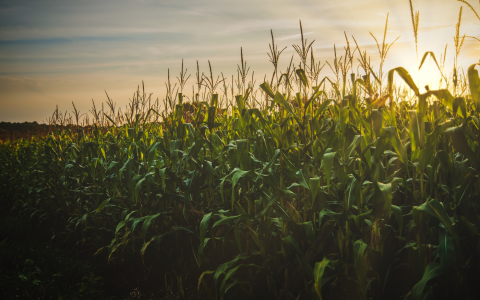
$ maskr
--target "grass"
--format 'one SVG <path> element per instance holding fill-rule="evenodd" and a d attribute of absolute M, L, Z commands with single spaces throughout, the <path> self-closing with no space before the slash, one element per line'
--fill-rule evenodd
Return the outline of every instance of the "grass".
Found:
<path fill-rule="evenodd" d="M 75 125 L 66 130 L 56 130 L 47 136 L 3 142 L 0 148 L 0 177 L 1 203 L 13 213 L 24 217 L 54 239 L 89 249 L 90 253 L 127 277 L 125 290 L 144 298 L 269 299 L 417 299 L 449 298 L 473 299 L 478 292 L 476 284 L 480 278 L 480 226 L 478 200 L 480 196 L 480 79 L 473 63 L 464 74 L 456 64 L 448 77 L 442 64 L 443 88 L 422 93 L 404 67 L 374 72 L 366 53 L 346 46 L 344 54 L 329 64 L 336 77 L 320 77 L 322 66 L 316 61 L 306 40 L 295 47 L 300 63 L 291 62 L 283 73 L 277 67 L 280 56 L 272 32 L 271 61 L 275 70 L 261 85 L 249 79 L 249 68 L 241 55 L 237 79 L 228 84 L 223 74 L 215 76 L 211 66 L 208 75 L 200 74 L 198 67 L 192 97 L 187 97 L 182 91 L 189 77 L 182 65 L 178 86 L 168 81 L 163 106 L 138 88 L 126 110 L 122 113 L 109 98 L 107 110 L 97 110 L 94 103 L 90 114 L 93 123 L 89 130 L 80 129 L 79 125 L 91 123 L 74 107 L 73 117 L 55 112 L 50 120 L 51 125 Z M 381 44 L 377 42 L 382 63 L 393 43 L 384 36 Z M 459 32 L 456 36 L 456 62 L 462 43 Z M 358 69 L 354 64 L 355 53 L 360 56 Z M 392 80 L 397 73 L 404 86 Z M 357 69 L 365 73 L 349 73 Z"/>

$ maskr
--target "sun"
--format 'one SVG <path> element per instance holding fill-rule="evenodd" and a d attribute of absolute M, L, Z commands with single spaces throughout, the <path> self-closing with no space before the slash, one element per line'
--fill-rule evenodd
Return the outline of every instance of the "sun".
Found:
<path fill-rule="evenodd" d="M 445 87 L 445 83 L 443 80 L 441 83 L 442 75 L 434 60 L 430 56 L 427 57 L 422 65 L 421 69 L 419 69 L 420 61 L 414 60 L 416 59 L 410 60 L 405 59 L 401 60 L 401 63 L 408 72 L 416 85 L 418 86 L 419 92 L 423 94 L 427 91 L 425 87 L 428 85 L 428 90 L 437 90 Z M 396 73 L 394 76 L 394 82 L 399 83 L 404 83 L 402 79 Z M 439 60 L 436 61 L 440 62 Z"/>
<path fill-rule="evenodd" d="M 421 93 L 426 91 L 425 87 L 427 84 L 430 90 L 437 90 L 441 88 L 440 83 L 442 76 L 434 60 L 427 58 L 422 66 L 422 68 L 416 72 L 418 77 L 417 79 Z M 442 85 L 446 84 L 443 81 Z"/>

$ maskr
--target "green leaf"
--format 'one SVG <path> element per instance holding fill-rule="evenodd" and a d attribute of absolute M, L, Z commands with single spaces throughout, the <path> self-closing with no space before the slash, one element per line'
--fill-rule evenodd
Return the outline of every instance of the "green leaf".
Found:
<path fill-rule="evenodd" d="M 237 145 L 237 164 L 240 163 L 241 168 L 244 170 L 251 170 L 250 156 L 249 155 L 248 141 L 243 139 L 244 140 L 238 140 L 236 141 Z"/>
<path fill-rule="evenodd" d="M 323 173 L 324 173 L 326 177 L 328 189 L 329 187 L 330 189 L 331 172 L 333 165 L 334 160 L 336 153 L 336 152 L 325 153 L 322 159 L 321 168 L 323 169 Z"/>
<path fill-rule="evenodd" d="M 396 127 L 386 127 L 382 129 L 382 134 L 380 135 L 384 134 L 387 136 L 389 141 L 399 155 L 399 159 L 405 164 L 408 164 L 408 157 L 407 152 L 398 135 L 398 133 Z"/>
<path fill-rule="evenodd" d="M 377 136 L 379 136 L 382 128 L 383 128 L 383 110 L 375 109 L 373 109 L 372 112 L 371 117 L 373 126 L 372 130 L 374 131 Z"/>
<path fill-rule="evenodd" d="M 200 290 L 200 285 L 204 276 L 204 275 L 209 274 L 211 274 L 215 272 L 216 271 L 212 271 L 206 270 L 208 271 L 204 271 L 200 276 L 198 280 L 198 284 L 197 289 Z"/>
<path fill-rule="evenodd" d="M 133 233 L 138 224 L 143 221 L 148 217 L 146 216 L 142 217 L 133 219 L 133 223 L 131 228 L 131 232 Z"/>
<path fill-rule="evenodd" d="M 444 228 L 440 227 L 438 228 L 439 236 L 439 242 L 438 250 L 440 258 L 441 265 L 443 269 L 445 275 L 449 277 L 447 281 L 453 282 L 454 266 L 455 261 L 454 254 L 454 242 L 452 237 L 446 232 Z"/>
<path fill-rule="evenodd" d="M 372 210 L 369 210 L 365 212 L 354 217 L 355 224 L 359 230 L 364 222 L 364 220 L 368 217 L 372 215 Z"/>
<path fill-rule="evenodd" d="M 237 246 L 240 252 L 242 252 L 242 248 L 240 232 L 240 227 L 241 221 L 246 220 L 252 218 L 250 215 L 246 214 L 242 214 L 235 222 L 234 232 L 235 236 L 235 241 L 236 239 Z"/>
<path fill-rule="evenodd" d="M 239 109 L 240 114 L 242 114 L 242 112 L 245 107 L 244 102 L 243 95 L 236 95 L 235 97 L 237 105 L 238 111 Z"/>
<path fill-rule="evenodd" d="M 322 300 L 321 291 L 323 275 L 326 267 L 330 261 L 328 258 L 324 257 L 322 261 L 320 262 L 316 262 L 314 269 L 314 282 L 315 290 L 319 298 L 319 300 Z"/>
<path fill-rule="evenodd" d="M 117 235 L 118 231 L 126 225 L 126 221 L 122 221 L 118 223 L 115 231 L 115 235 Z"/>
<path fill-rule="evenodd" d="M 222 282 L 220 289 L 220 295 L 221 299 L 224 299 L 225 289 L 225 285 L 228 279 L 235 274 L 235 273 L 239 268 L 243 266 L 242 264 L 241 264 L 229 270 L 226 274 Z"/>
<path fill-rule="evenodd" d="M 337 223 L 339 227 L 343 226 L 348 220 L 345 214 L 341 213 L 337 213 L 330 210 L 326 208 L 324 208 L 319 214 L 318 222 L 321 227 L 322 220 L 324 216 L 328 216 L 329 217 Z"/>
<path fill-rule="evenodd" d="M 465 117 L 466 115 L 466 107 L 465 98 L 463 97 L 456 97 L 453 102 L 452 106 L 452 110 L 454 115 L 454 118 L 457 114 L 460 115 L 461 117 Z M 460 110 L 457 109 L 461 108 L 460 109 Z"/>
<path fill-rule="evenodd" d="M 148 216 L 145 220 L 142 226 L 142 236 L 145 244 L 145 238 L 147 231 L 151 224 L 155 219 L 161 215 L 161 213 L 159 213 L 157 214 Z"/>
<path fill-rule="evenodd" d="M 268 83 L 266 82 L 265 82 L 260 85 L 260 86 L 263 91 L 271 98 L 274 99 L 275 97 L 275 95 L 271 89 Z"/>
<path fill-rule="evenodd" d="M 266 120 L 263 117 L 259 109 L 255 108 L 252 108 L 247 111 L 247 113 L 251 116 L 255 116 L 259 119 L 258 120 L 262 126 L 262 128 L 265 128 L 266 124 Z"/>
<path fill-rule="evenodd" d="M 357 194 L 359 190 L 359 183 L 355 177 L 350 174 L 349 173 L 348 183 L 346 191 L 347 199 L 347 205 L 346 210 L 350 209 L 353 204 L 354 204 Z"/>
<path fill-rule="evenodd" d="M 242 252 L 242 248 L 240 232 L 240 223 L 241 225 L 240 219 L 237 219 L 235 223 L 234 231 L 236 243 L 237 243 L 237 246 L 240 252 L 241 254 Z"/>
<path fill-rule="evenodd" d="M 222 202 L 224 202 L 224 194 L 223 189 L 224 191 L 224 184 L 228 177 L 229 177 L 234 174 L 237 170 L 239 170 L 240 169 L 236 168 L 234 170 L 227 175 L 221 179 L 220 185 L 219 187 L 220 189 L 220 193 L 222 198 Z"/>
<path fill-rule="evenodd" d="M 99 206 L 96 210 L 96 214 L 97 213 L 105 207 L 111 199 L 112 198 L 107 198 L 109 199 L 104 200 Z"/>
<path fill-rule="evenodd" d="M 160 142 L 156 142 L 150 149 L 148 152 L 147 165 L 147 166 L 149 169 L 152 165 L 153 160 L 156 153 L 156 149 L 160 146 L 161 143 Z"/>
<path fill-rule="evenodd" d="M 319 97 L 323 94 L 326 98 L 327 97 L 326 93 L 323 91 L 321 91 L 319 90 L 320 86 L 316 86 L 315 88 L 314 86 L 314 91 L 312 95 L 309 100 L 305 103 L 305 109 L 308 108 L 308 107 L 311 103 L 313 101 Z"/>
<path fill-rule="evenodd" d="M 392 102 L 393 100 L 393 81 L 394 73 L 396 72 L 414 92 L 417 95 L 419 95 L 419 90 L 415 83 L 411 77 L 407 70 L 402 67 L 399 67 L 392 69 L 389 71 L 387 76 L 388 80 L 388 87 L 389 95 Z"/>
<path fill-rule="evenodd" d="M 235 172 L 232 178 L 232 203 L 234 202 L 235 186 L 240 179 L 252 173 L 252 171 L 245 171 L 239 170 Z"/>
<path fill-rule="evenodd" d="M 297 75 L 300 79 L 304 86 L 308 87 L 309 85 L 309 83 L 304 70 L 302 69 L 297 69 L 296 72 Z"/>
<path fill-rule="evenodd" d="M 213 164 L 209 161 L 204 161 L 202 172 L 205 177 L 206 181 L 210 183 L 213 179 L 213 175 L 214 171 L 212 165 Z M 193 184 L 193 180 L 192 179 L 192 183 L 190 186 L 191 190 L 192 189 L 194 188 Z"/>
<path fill-rule="evenodd" d="M 168 234 L 168 232 L 166 233 L 152 237 L 153 238 L 149 241 L 145 243 L 145 241 L 140 251 L 141 256 L 142 260 L 142 262 L 145 266 L 144 259 L 144 254 L 148 246 L 153 242 L 153 243 L 159 245 L 164 236 Z"/>
<path fill-rule="evenodd" d="M 221 299 L 224 299 L 225 293 L 234 285 L 239 283 L 239 281 L 235 280 L 235 282 L 231 284 L 228 285 L 228 287 L 225 286 L 228 279 L 234 275 L 239 268 L 243 267 L 247 267 L 259 269 L 259 267 L 257 265 L 253 264 L 241 264 L 231 269 L 226 273 L 225 277 L 222 282 L 220 289 L 220 295 Z M 247 283 L 249 282 L 245 282 L 243 283 Z"/>
<path fill-rule="evenodd" d="M 450 90 L 444 89 L 440 89 L 442 90 L 433 90 L 428 92 L 427 94 L 432 95 L 433 95 L 442 103 L 447 107 L 452 110 L 453 110 L 453 106 L 454 98 L 449 91 Z"/>
<path fill-rule="evenodd" d="M 410 110 L 409 113 L 410 118 L 409 123 L 410 143 L 411 147 L 412 153 L 418 148 L 421 148 L 422 144 L 421 135 L 421 116 L 418 112 L 414 110 Z M 413 161 L 414 160 L 413 153 L 412 154 L 412 156 L 411 160 Z"/>
<path fill-rule="evenodd" d="M 104 115 L 115 127 L 116 125 L 116 124 L 109 116 L 104 113 Z"/>
<path fill-rule="evenodd" d="M 392 202 L 392 196 L 393 192 L 391 183 L 387 184 L 382 184 L 384 183 L 377 182 L 376 185 L 381 193 L 384 204 L 383 211 L 389 216 L 391 210 Z"/>
<path fill-rule="evenodd" d="M 200 115 L 202 111 L 202 107 L 204 106 L 207 107 L 207 111 L 208 111 L 208 107 L 209 107 L 208 103 L 204 101 L 200 102 L 198 102 L 197 112 L 196 113 L 194 123 L 197 124 L 198 124 L 198 122 Z"/>
<path fill-rule="evenodd" d="M 216 106 L 210 106 L 208 109 L 207 122 L 208 128 L 209 130 L 213 130 L 215 127 L 215 120 L 217 108 Z"/>
<path fill-rule="evenodd" d="M 429 51 L 425 52 L 421 60 L 420 67 L 419 65 L 419 70 L 420 70 L 424 62 L 428 55 L 430 55 L 433 59 L 439 71 L 441 72 L 441 68 L 440 68 L 435 56 L 433 52 L 432 51 Z"/>
<path fill-rule="evenodd" d="M 309 183 L 309 187 L 312 197 L 312 201 L 311 205 L 313 208 L 314 203 L 317 193 L 318 189 L 320 185 L 320 178 L 310 178 Z"/>
<path fill-rule="evenodd" d="M 394 216 L 397 222 L 399 229 L 399 234 L 401 237 L 403 226 L 403 216 L 401 208 L 397 206 L 393 205 L 392 204 L 391 208 Z"/>
<path fill-rule="evenodd" d="M 297 94 L 296 92 L 296 96 L 295 98 L 297 102 L 297 104 L 299 108 L 303 108 L 303 103 L 301 98 L 301 94 L 299 91 Z"/>
<path fill-rule="evenodd" d="M 346 136 L 347 132 L 347 125 L 349 121 L 349 113 L 350 111 L 348 106 L 346 107 L 342 107 L 340 110 L 340 125 L 343 136 Z"/>
<path fill-rule="evenodd" d="M 217 284 L 218 277 L 228 269 L 237 263 L 239 260 L 243 260 L 247 257 L 242 254 L 240 254 L 232 260 L 222 264 L 218 266 L 218 267 L 216 270 L 214 276 L 214 280 L 216 286 Z"/>
<path fill-rule="evenodd" d="M 32 266 L 34 264 L 34 260 L 32 259 L 26 259 L 24 263 L 25 265 Z"/>
<path fill-rule="evenodd" d="M 264 242 L 260 239 L 258 233 L 253 230 L 253 229 L 248 226 L 247 227 L 250 231 L 252 238 L 255 243 L 259 248 L 264 257 L 265 257 L 266 253 L 266 250 Z"/>
<path fill-rule="evenodd" d="M 272 167 L 279 157 L 281 153 L 280 149 L 276 149 L 274 155 L 268 164 L 263 167 L 261 174 L 267 174 L 269 169 Z M 260 178 L 260 177 L 261 176 L 257 177 Z"/>
<path fill-rule="evenodd" d="M 308 221 L 300 224 L 304 227 L 307 237 L 312 245 L 314 245 L 315 241 L 315 239 L 313 229 L 312 221 Z"/>
<path fill-rule="evenodd" d="M 453 145 L 457 151 L 466 156 L 476 169 L 477 171 L 480 170 L 480 159 L 477 154 L 475 154 L 469 145 L 462 126 L 457 126 L 459 127 L 454 127 L 446 129 L 444 133 L 446 136 L 451 137 Z"/>
<path fill-rule="evenodd" d="M 341 99 L 341 94 L 336 83 L 333 81 L 327 76 L 325 76 L 322 80 L 320 84 L 318 85 L 321 86 L 325 80 L 329 81 L 332 86 L 333 87 L 337 97 L 337 99 Z"/>
<path fill-rule="evenodd" d="M 138 199 L 141 188 L 142 185 L 146 178 L 143 178 L 139 180 L 136 185 L 135 188 L 134 200 L 137 201 Z"/>
<path fill-rule="evenodd" d="M 304 170 L 300 170 L 296 172 L 297 178 L 300 185 L 307 189 L 310 189 L 310 187 L 307 183 L 305 179 L 305 177 L 303 171 Z"/>
<path fill-rule="evenodd" d="M 365 295 L 367 284 L 367 280 L 366 276 L 367 271 L 367 263 L 365 257 L 365 250 L 367 249 L 367 245 L 361 240 L 354 241 L 353 248 L 354 264 L 355 270 L 357 277 L 359 288 L 361 295 Z"/>
<path fill-rule="evenodd" d="M 325 110 L 332 101 L 333 100 L 325 100 L 315 112 L 313 119 L 318 119 L 319 117 Z"/>
<path fill-rule="evenodd" d="M 290 215 L 285 212 L 281 206 L 277 203 L 275 202 L 279 199 L 278 198 L 274 198 L 269 204 L 270 206 L 270 203 L 274 202 L 275 203 L 271 205 L 275 210 L 281 217 L 284 220 L 290 222 L 295 222 Z M 267 207 L 260 215 L 266 211 L 269 207 L 268 205 Z"/>
<path fill-rule="evenodd" d="M 210 106 L 214 106 L 217 107 L 218 103 L 218 94 L 212 94 L 212 96 L 210 102 Z"/>
<path fill-rule="evenodd" d="M 348 158 L 351 157 L 352 154 L 355 149 L 360 145 L 362 137 L 361 135 L 355 135 L 353 140 L 349 147 L 348 146 L 347 152 L 347 156 Z"/>
<path fill-rule="evenodd" d="M 178 159 L 178 150 L 180 149 L 181 141 L 179 140 L 171 140 L 170 143 L 170 158 L 172 162 L 172 163 L 176 164 Z"/>
<path fill-rule="evenodd" d="M 203 253 L 205 238 L 207 230 L 212 213 L 207 213 L 209 214 L 204 215 L 200 224 L 200 243 L 199 245 L 197 259 L 199 267 L 201 266 L 202 261 L 203 257 Z"/>
<path fill-rule="evenodd" d="M 456 232 L 453 226 L 453 223 L 450 218 L 447 214 L 444 207 L 443 206 L 439 201 L 435 199 L 431 199 L 431 200 L 421 205 L 424 209 L 426 212 L 440 220 L 450 234 L 457 242 L 459 241 L 459 237 Z"/>
<path fill-rule="evenodd" d="M 295 239 L 290 235 L 281 239 L 287 245 L 294 249 L 297 253 L 301 254 L 300 246 L 299 245 Z"/>
<path fill-rule="evenodd" d="M 85 223 L 86 225 L 86 221 L 89 216 L 90 216 L 90 211 L 89 213 L 85 213 L 81 218 L 79 218 L 76 224 L 76 226 L 77 226 L 82 223 Z"/>
<path fill-rule="evenodd" d="M 435 147 L 438 141 L 438 137 L 442 135 L 444 131 L 444 130 L 442 126 L 437 126 L 434 131 L 430 134 L 427 135 L 427 140 L 425 148 L 420 151 L 419 162 L 418 166 L 420 171 L 424 172 L 427 166 L 431 161 L 432 158 L 435 153 Z"/>
<path fill-rule="evenodd" d="M 292 116 L 296 116 L 291 107 L 289 103 L 285 100 L 284 96 L 277 91 L 276 95 L 275 93 L 274 101 L 278 104 L 285 108 L 287 112 L 292 114 Z"/>
<path fill-rule="evenodd" d="M 474 64 L 469 66 L 467 73 L 470 92 L 471 96 L 476 108 L 477 113 L 479 113 L 480 111 L 480 80 L 478 71 L 474 67 L 480 64 Z"/>
<path fill-rule="evenodd" d="M 218 226 L 219 226 L 230 223 L 231 222 L 238 219 L 242 215 L 238 215 L 236 216 L 232 216 L 223 218 L 215 222 L 212 228 Z"/>
<path fill-rule="evenodd" d="M 422 295 L 424 291 L 426 285 L 429 280 L 441 275 L 444 275 L 443 270 L 440 264 L 434 262 L 430 262 L 427 267 L 422 278 L 413 288 L 411 293 L 412 297 L 412 299 L 417 300 L 418 300 L 422 299 Z"/>

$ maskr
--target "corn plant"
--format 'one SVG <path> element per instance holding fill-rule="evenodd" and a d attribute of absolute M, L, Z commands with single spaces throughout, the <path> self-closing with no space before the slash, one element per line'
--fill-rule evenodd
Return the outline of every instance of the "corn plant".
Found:
<path fill-rule="evenodd" d="M 273 74 L 255 90 L 254 81 L 247 82 L 248 69 L 242 55 L 237 83 L 239 94 L 229 96 L 225 77 L 215 79 L 209 62 L 210 76 L 201 75 L 197 64 L 197 91 L 188 102 L 182 92 L 188 76 L 182 68 L 179 80 L 180 92 L 168 82 L 164 110 L 138 89 L 124 114 L 116 113 L 113 101 L 108 99 L 109 112 L 92 109 L 95 123 L 90 130 L 56 130 L 47 136 L 2 143 L 0 150 L 2 205 L 55 230 L 55 238 L 96 245 L 96 255 L 103 255 L 109 263 L 118 264 L 135 254 L 143 265 L 161 269 L 162 274 L 175 274 L 177 288 L 182 291 L 186 272 L 194 286 L 208 299 L 258 298 L 282 299 L 382 299 L 473 298 L 480 275 L 479 203 L 480 193 L 480 79 L 474 63 L 469 67 L 463 83 L 469 88 L 459 95 L 458 88 L 421 91 L 407 71 L 400 67 L 388 71 L 384 84 L 382 71 L 374 73 L 365 52 L 346 49 L 344 56 L 333 64 L 342 80 L 319 76 L 322 66 L 307 61 L 312 44 L 294 45 L 302 61 L 297 67 L 293 64 L 283 73 L 277 69 L 280 54 L 275 45 L 272 32 L 271 61 L 274 66 Z M 392 81 L 396 72 L 414 100 L 393 96 L 401 84 Z M 365 74 L 346 73 L 353 69 L 353 53 L 357 51 Z M 224 83 L 222 96 L 227 106 L 220 105 L 216 87 Z M 382 46 L 378 45 L 383 62 L 389 47 L 384 38 Z M 79 124 L 79 112 L 75 111 L 75 123 Z"/>

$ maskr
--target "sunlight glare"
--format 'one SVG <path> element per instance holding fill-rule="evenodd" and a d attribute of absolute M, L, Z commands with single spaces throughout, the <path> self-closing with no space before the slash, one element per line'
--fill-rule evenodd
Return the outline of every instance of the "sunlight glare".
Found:
<path fill-rule="evenodd" d="M 440 86 L 440 81 L 442 77 L 440 72 L 434 60 L 430 58 L 427 58 L 419 71 L 417 71 L 418 76 L 417 78 L 419 86 L 420 92 L 422 93 L 426 92 L 425 86 L 428 85 L 430 90 L 437 90 L 440 88 L 445 87 L 445 82 L 442 82 L 442 86 Z"/>

